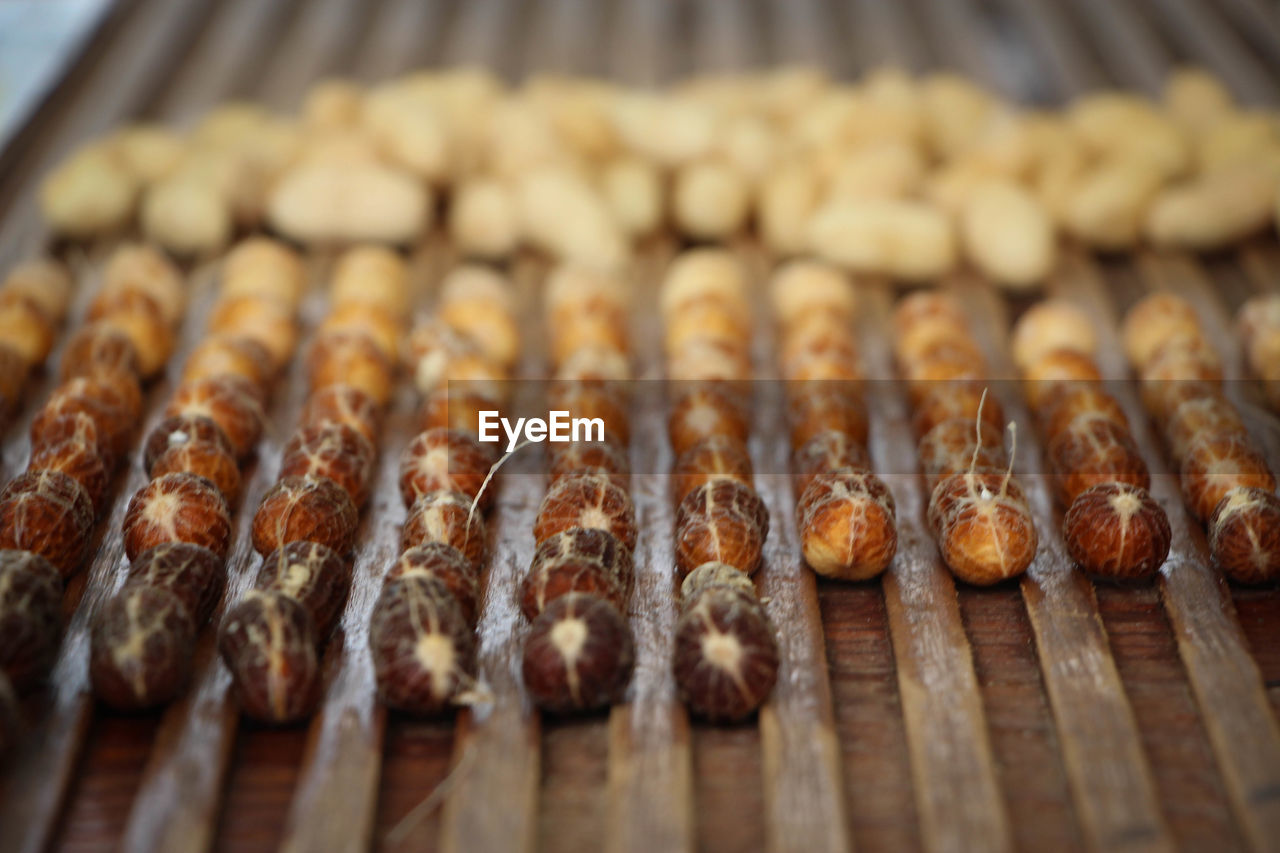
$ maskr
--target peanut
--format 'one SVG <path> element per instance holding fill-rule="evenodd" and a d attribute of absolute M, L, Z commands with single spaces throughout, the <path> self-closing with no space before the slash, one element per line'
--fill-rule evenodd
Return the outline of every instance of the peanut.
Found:
<path fill-rule="evenodd" d="M 463 183 L 456 188 L 451 204 L 448 224 L 450 235 L 463 255 L 485 258 L 500 258 L 508 256 L 515 250 L 520 238 L 520 228 L 515 200 L 504 182 L 489 178 L 478 178 Z"/>
<path fill-rule="evenodd" d="M 685 234 L 695 239 L 722 240 L 742 229 L 749 214 L 750 192 L 746 180 L 734 167 L 724 163 L 707 160 L 687 164 L 676 173 L 673 196 L 673 214 L 676 225 Z"/>
<path fill-rule="evenodd" d="M 820 258 L 858 272 L 879 273 L 910 281 L 926 280 L 942 275 L 951 270 L 955 263 L 955 243 L 950 221 L 935 208 L 922 202 L 885 199 L 836 200 L 821 207 L 810 221 L 807 229 L 810 246 Z"/>
<path fill-rule="evenodd" d="M 41 212 L 54 230 L 73 239 L 83 239 L 109 233 L 125 227 L 134 215 L 138 192 L 137 181 L 120 158 L 106 146 L 96 145 L 81 149 L 61 164 L 42 181 L 39 193 Z"/>
<path fill-rule="evenodd" d="M 268 219 L 274 227 L 286 236 L 304 243 L 378 242 L 396 244 L 409 242 L 429 228 L 431 216 L 431 192 L 404 172 L 372 164 L 314 163 L 293 168 L 283 175 L 271 194 L 268 203 Z"/>
<path fill-rule="evenodd" d="M 1053 226 L 1044 208 L 1033 195 L 1014 182 L 991 180 L 975 187 L 961 213 L 960 230 L 966 254 L 979 269 L 996 283 L 1012 289 L 1023 289 L 1038 283 L 1052 270 L 1056 255 L 1055 236 Z"/>
<path fill-rule="evenodd" d="M 1104 250 L 1117 250 L 1132 246 L 1137 242 L 1147 206 L 1159 189 L 1163 180 L 1159 172 L 1143 162 L 1133 159 L 1120 158 L 1104 162 L 1082 176 L 1065 202 L 1062 215 L 1064 225 L 1073 235 L 1090 245 Z"/>
<path fill-rule="evenodd" d="M 1153 244 L 1202 251 L 1220 249 L 1264 229 L 1273 219 L 1277 189 L 1280 185 L 1280 159 L 1272 171 L 1265 165 L 1243 162 L 1201 177 L 1185 184 L 1166 188 L 1156 196 L 1147 212 L 1144 229 L 1147 237 Z"/>

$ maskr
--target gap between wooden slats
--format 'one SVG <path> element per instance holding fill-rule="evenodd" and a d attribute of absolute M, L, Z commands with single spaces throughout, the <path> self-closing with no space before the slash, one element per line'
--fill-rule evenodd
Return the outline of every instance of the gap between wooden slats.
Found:
<path fill-rule="evenodd" d="M 1094 849 L 1172 850 L 1173 843 L 1160 811 L 1154 783 L 1142 746 L 1135 718 L 1113 658 L 1091 582 L 1073 564 L 1061 535 L 1061 511 L 1056 509 L 1035 424 L 1022 400 L 1014 366 L 1008 354 L 1008 319 L 1002 299 L 991 285 L 966 275 L 958 284 L 977 338 L 984 346 L 995 383 L 990 390 L 1000 400 L 1007 418 L 1018 424 L 1015 470 L 1030 503 L 1040 542 L 1035 561 L 1019 584 L 1035 637 L 1041 671 L 1053 709 L 1059 743 L 1072 787 L 1073 799 L 1089 843 Z"/>
<path fill-rule="evenodd" d="M 524 693 L 520 675 L 526 623 L 519 609 L 519 586 L 535 551 L 532 529 L 545 488 L 542 452 L 535 446 L 516 454 L 502 469 L 502 484 L 490 522 L 491 551 L 477 633 L 477 660 L 480 679 L 490 696 L 486 701 L 460 713 L 455 738 L 455 750 L 442 812 L 440 848 L 447 853 L 485 853 L 489 851 L 532 851 L 536 842 L 540 769 L 541 718 Z M 540 286 L 547 269 L 541 261 L 522 255 L 513 263 L 512 278 L 517 290 L 517 316 L 541 316 Z M 542 339 L 525 340 L 520 379 L 533 380 L 545 377 Z M 530 413 L 541 406 L 538 382 L 517 382 L 511 410 Z M 540 330 L 540 323 L 525 323 L 524 330 Z"/>
<path fill-rule="evenodd" d="M 770 619 L 777 631 L 780 663 L 776 688 L 760 712 L 765 800 L 768 809 L 766 845 L 772 851 L 844 851 L 852 848 L 841 773 L 841 754 L 836 736 L 823 629 L 818 604 L 815 574 L 803 563 L 793 504 L 786 403 L 778 373 L 776 336 L 765 288 L 771 265 L 764 253 L 740 250 L 756 292 L 755 346 L 753 355 L 755 416 L 751 444 L 756 486 L 769 510 L 771 525 L 757 582 Z"/>
<path fill-rule="evenodd" d="M 656 303 L 657 288 L 674 249 L 665 240 L 640 254 L 632 283 L 635 321 L 631 332 L 639 381 L 632 384 L 632 491 L 639 531 L 634 559 L 636 576 L 628 614 L 636 647 L 636 664 L 626 703 L 611 710 L 609 724 L 608 817 L 604 848 L 612 852 L 693 851 L 695 828 L 690 724 L 684 706 L 677 698 L 671 664 L 677 615 L 673 525 L 669 473 L 673 460 L 666 437 L 667 388 L 658 378 L 663 374 L 662 330 Z"/>
<path fill-rule="evenodd" d="M 1164 473 L 1168 468 L 1158 451 L 1159 441 L 1131 386 L 1123 383 L 1116 388 L 1146 462 L 1152 471 L 1152 494 L 1166 508 L 1173 532 L 1173 545 L 1160 577 L 1164 603 L 1235 813 L 1252 847 L 1261 850 L 1275 849 L 1280 842 L 1280 731 L 1265 694 L 1259 669 L 1251 656 L 1227 586 L 1220 573 L 1211 567 L 1203 531 L 1183 507 L 1176 474 Z M 1099 335 L 1099 362 L 1105 375 L 1116 377 L 1130 374 L 1115 330 L 1116 316 L 1106 296 L 1104 282 L 1093 263 L 1076 252 L 1064 259 L 1063 275 L 1094 319 Z"/>
<path fill-rule="evenodd" d="M 905 402 L 889 360 L 888 327 L 893 296 L 887 284 L 874 284 L 861 289 L 866 298 L 860 329 L 870 391 L 871 438 L 870 449 L 875 469 L 893 492 L 897 506 L 898 552 L 883 581 L 918 808 L 925 847 L 930 851 L 1002 851 L 1012 847 L 1010 822 L 1001 793 L 970 646 L 962 624 L 953 579 L 943 565 L 924 520 L 926 502 Z"/>

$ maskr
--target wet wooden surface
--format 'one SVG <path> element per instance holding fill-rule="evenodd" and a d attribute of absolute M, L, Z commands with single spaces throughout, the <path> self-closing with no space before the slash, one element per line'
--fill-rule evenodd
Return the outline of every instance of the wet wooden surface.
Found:
<path fill-rule="evenodd" d="M 213 849 L 317 849 L 341 815 L 341 847 L 389 849 L 539 849 L 543 850 L 658 849 L 950 849 L 961 832 L 976 846 L 1045 850 L 1137 846 L 1167 838 L 1180 850 L 1264 849 L 1279 843 L 1280 592 L 1226 586 L 1205 564 L 1203 534 L 1181 513 L 1176 484 L 1157 475 L 1156 492 L 1176 522 L 1175 556 L 1156 586 L 1094 585 L 1065 570 L 1052 540 L 1028 580 L 981 590 L 956 584 L 940 569 L 928 534 L 901 399 L 876 408 L 872 454 L 897 496 L 903 521 L 899 562 L 883 583 L 815 583 L 796 559 L 789 490 L 769 481 L 779 471 L 779 429 L 764 411 L 754 450 L 775 525 L 764 581 L 784 637 L 786 683 L 756 722 L 719 728 L 684 718 L 662 664 L 670 525 L 661 416 L 637 403 L 636 478 L 635 489 L 644 528 L 632 618 L 643 650 L 630 702 L 605 716 L 542 722 L 520 702 L 506 655 L 521 622 L 509 599 L 510 584 L 528 567 L 531 517 L 543 487 L 536 455 L 505 468 L 482 632 L 487 669 L 506 694 L 488 715 L 426 721 L 382 712 L 372 698 L 359 635 L 404 511 L 383 488 L 367 510 L 351 605 L 327 652 L 330 668 L 325 710 L 307 726 L 268 730 L 238 719 L 207 630 L 189 696 L 160 715 L 121 716 L 95 707 L 83 691 L 88 614 L 119 579 L 119 517 L 142 476 L 134 455 L 117 474 L 115 507 L 98 523 L 99 554 L 67 594 L 70 622 L 52 691 L 27 703 L 41 726 L 0 776 L 0 850 Z M 232 2 L 122 1 L 47 105 L 0 162 L 0 267 L 38 250 L 43 241 L 31 194 L 37 177 L 80 141 L 131 115 L 186 121 L 220 98 L 246 95 L 284 109 L 318 76 L 342 72 L 367 81 L 433 62 L 482 61 L 513 77 L 535 68 L 588 71 L 648 84 L 702 68 L 736 68 L 813 58 L 846 75 L 890 61 L 915 69 L 955 66 L 1012 95 L 1050 102 L 1105 82 L 1155 90 L 1172 62 L 1209 62 L 1241 96 L 1263 102 L 1280 98 L 1280 28 L 1264 0 L 1088 0 L 940 0 L 758 3 L 555 0 Z M 1237 365 L 1226 321 L 1247 293 L 1280 288 L 1280 249 L 1272 235 L 1224 258 L 1155 257 L 1101 262 L 1074 256 L 1050 288 L 1091 307 L 1104 331 L 1106 372 L 1128 375 L 1114 342 L 1115 318 L 1152 283 L 1181 288 L 1215 309 L 1208 322 L 1229 365 Z M 230 597 L 253 581 L 246 520 L 272 479 L 304 391 L 296 365 L 274 389 L 268 430 L 238 504 Z M 26 410 L 5 434 L 1 472 L 8 478 L 26 462 L 25 424 L 53 386 L 48 376 L 31 383 Z M 201 330 L 215 272 L 207 266 L 189 270 L 197 292 L 171 365 L 177 366 Z M 67 329 L 80 320 L 104 246 L 73 253 L 82 288 Z M 409 434 L 405 403 L 386 425 L 380 482 Z M 1168 466 L 1133 398 L 1127 401 L 1154 471 Z M 651 298 L 662 267 L 658 252 L 636 268 L 638 292 Z M 1066 666 L 1073 648 L 1086 649 L 1095 681 L 1075 682 Z M 169 394 L 164 380 L 151 389 L 140 439 Z M 1002 302 L 989 316 L 1011 321 L 1027 302 Z M 871 359 L 890 369 L 884 341 L 870 333 Z M 890 291 L 868 289 L 871 311 L 888 311 Z M 638 350 L 652 325 L 647 308 L 636 316 Z M 1046 495 L 1034 496 L 1040 518 L 1057 517 Z M 822 799 L 789 802 L 796 789 Z"/>

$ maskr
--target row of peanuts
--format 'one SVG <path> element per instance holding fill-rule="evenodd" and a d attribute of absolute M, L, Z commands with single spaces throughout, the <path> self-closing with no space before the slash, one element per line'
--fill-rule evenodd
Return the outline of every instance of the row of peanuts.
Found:
<path fill-rule="evenodd" d="M 122 246 L 112 255 L 83 325 L 67 344 L 60 366 L 60 383 L 33 420 L 30 431 L 31 451 L 26 472 L 12 479 L 0 494 L 0 694 L 4 729 L 0 742 L 9 743 L 16 735 L 18 718 L 9 701 L 46 675 L 61 637 L 61 601 L 64 581 L 79 570 L 91 543 L 97 517 L 107 505 L 115 468 L 124 455 L 142 408 L 141 381 L 158 373 L 172 348 L 173 327 L 183 316 L 186 296 L 180 274 L 161 256 L 141 246 Z M 49 306 L 64 314 L 70 287 L 43 292 Z"/>
<path fill-rule="evenodd" d="M 61 263 L 47 259 L 37 259 L 22 263 L 10 270 L 0 285 L 0 425 L 14 412 L 30 374 L 42 366 L 52 350 L 57 331 L 62 324 L 68 311 L 72 288 L 72 277 Z"/>
<path fill-rule="evenodd" d="M 776 681 L 780 657 L 773 628 L 751 577 L 761 566 L 770 523 L 768 508 L 755 490 L 748 442 L 750 433 L 752 309 L 744 267 L 732 253 L 719 249 L 695 249 L 678 256 L 668 268 L 659 296 L 663 325 L 670 404 L 667 433 L 676 457 L 672 472 L 675 519 L 675 561 L 682 588 L 673 662 L 678 693 L 693 713 L 712 720 L 736 720 L 748 716 L 767 700 Z"/>
<path fill-rule="evenodd" d="M 630 493 L 630 466 L 628 458 L 631 353 L 627 310 L 629 293 L 621 278 L 564 265 L 553 272 L 545 286 L 544 307 L 554 377 L 547 387 L 548 410 L 567 412 L 570 418 L 597 420 L 601 428 L 575 442 L 547 445 L 549 457 L 548 485 L 533 528 L 536 549 L 520 589 L 521 610 L 530 621 L 522 652 L 522 681 L 537 707 L 555 713 L 595 710 L 620 701 L 631 676 L 635 655 L 633 635 L 626 619 L 634 579 L 634 552 L 638 533 L 635 509 Z"/>
<path fill-rule="evenodd" d="M 1062 531 L 1069 554 L 1087 573 L 1117 579 L 1150 578 L 1164 563 L 1171 545 L 1171 528 L 1165 511 L 1150 494 L 1150 474 L 1120 403 L 1107 390 L 1094 359 L 1096 339 L 1089 316 L 1068 302 L 1049 299 L 1032 307 L 1014 325 L 1012 343 L 1014 359 L 1024 379 L 1025 393 L 1045 442 L 1045 452 L 1057 499 L 1064 512 Z"/>
<path fill-rule="evenodd" d="M 252 589 L 228 609 L 221 622 L 218 645 L 245 714 L 274 724 L 300 719 L 310 714 L 321 694 L 322 651 L 346 601 L 352 577 L 352 557 L 361 511 L 369 499 L 376 466 L 383 410 L 390 399 L 401 343 L 401 320 L 408 302 L 408 276 L 402 259 L 381 248 L 356 247 L 339 256 L 332 272 L 327 313 L 318 328 L 306 357 L 309 394 L 300 421 L 284 447 L 275 484 L 262 496 L 252 521 L 252 545 L 263 560 Z"/>
<path fill-rule="evenodd" d="M 401 531 L 400 554 L 386 574 L 371 617 L 369 642 L 379 694 L 388 706 L 412 713 L 433 713 L 463 702 L 476 685 L 476 626 L 479 614 L 480 580 L 488 545 L 483 513 L 492 508 L 492 484 L 487 482 L 497 455 L 479 439 L 479 412 L 498 410 L 505 401 L 509 373 L 521 349 L 509 282 L 494 271 L 464 266 L 453 269 L 444 279 L 436 312 L 417 324 L 410 336 L 408 351 L 419 391 L 427 397 L 419 421 L 422 429 L 402 451 L 398 471 L 398 488 L 408 514 Z"/>
<path fill-rule="evenodd" d="M 1129 310 L 1122 324 L 1122 341 L 1129 361 L 1139 378 L 1142 401 L 1153 422 L 1162 429 L 1171 457 L 1178 467 L 1183 499 L 1194 516 L 1208 527 L 1211 556 L 1227 576 L 1244 583 L 1261 583 L 1280 577 L 1280 498 L 1275 494 L 1276 479 L 1251 437 L 1240 414 L 1224 393 L 1221 358 L 1209 341 L 1193 306 L 1177 295 L 1157 292 L 1144 298 Z"/>
<path fill-rule="evenodd" d="M 888 487 L 871 472 L 867 448 L 869 425 L 860 383 L 863 377 L 855 330 L 856 300 L 852 284 L 839 270 L 814 261 L 792 261 L 775 271 L 769 290 L 778 327 L 781 377 L 786 387 L 797 520 L 805 562 L 819 575 L 848 580 L 866 580 L 886 570 L 897 549 L 896 507 Z"/>
<path fill-rule="evenodd" d="M 1001 429 L 1003 414 L 995 400 L 989 399 L 985 383 L 990 371 L 957 298 L 933 289 L 913 294 L 900 301 L 893 314 L 895 355 L 913 407 L 913 421 L 918 437 L 918 456 L 930 493 L 927 517 L 944 562 L 956 577 L 976 585 L 989 585 L 1023 573 L 1034 559 L 1039 539 L 1026 496 L 1012 472 L 1012 459 L 1005 453 Z"/>
<path fill-rule="evenodd" d="M 1241 306 L 1237 316 L 1237 323 L 1241 336 L 1242 346 L 1250 373 L 1262 383 L 1265 403 L 1273 412 L 1280 413 L 1280 294 L 1273 293 L 1252 297 Z"/>
<path fill-rule="evenodd" d="M 234 248 L 224 263 L 214 329 L 189 354 L 163 417 L 144 441 L 141 463 L 150 481 L 133 495 L 121 525 L 124 549 L 130 565 L 123 584 L 93 616 L 90 674 L 95 694 L 110 706 L 130 710 L 153 707 L 172 700 L 187 683 L 198 634 L 222 595 L 225 584 L 224 562 L 230 548 L 232 515 L 241 489 L 241 467 L 253 454 L 264 427 L 263 411 L 280 364 L 262 337 L 262 329 L 248 321 L 244 312 L 232 312 L 226 320 L 220 307 L 266 278 L 279 279 L 278 290 L 288 298 L 281 306 L 292 318 L 306 285 L 301 263 L 291 250 L 268 240 L 249 240 Z"/>
<path fill-rule="evenodd" d="M 468 68 L 420 71 L 367 87 L 343 79 L 317 82 L 294 115 L 273 114 L 258 105 L 238 101 L 217 106 L 185 131 L 147 123 L 121 128 L 75 152 L 46 177 L 39 193 L 44 216 L 57 233 L 81 239 L 139 224 L 146 237 L 178 254 L 215 253 L 240 229 L 268 225 L 296 242 L 411 242 L 431 228 L 438 192 L 449 196 L 446 227 L 465 256 L 504 259 L 525 245 L 561 260 L 620 269 L 635 242 L 667 225 L 694 241 L 724 241 L 754 225 L 768 249 L 781 256 L 809 253 L 852 270 L 918 281 L 943 275 L 965 259 L 993 280 L 1012 287 L 1034 286 L 1054 267 L 1059 233 L 1108 252 L 1146 242 L 1201 251 L 1222 248 L 1268 227 L 1276 218 L 1280 172 L 1280 122 L 1274 112 L 1240 107 L 1218 80 L 1195 68 L 1174 72 L 1159 100 L 1121 91 L 1090 92 L 1056 112 L 1011 105 L 952 72 L 915 78 L 897 69 L 877 69 L 859 81 L 835 82 L 815 68 L 793 67 L 752 73 L 697 77 L 658 91 L 634 90 L 601 80 L 538 74 L 512 90 L 487 71 Z"/>

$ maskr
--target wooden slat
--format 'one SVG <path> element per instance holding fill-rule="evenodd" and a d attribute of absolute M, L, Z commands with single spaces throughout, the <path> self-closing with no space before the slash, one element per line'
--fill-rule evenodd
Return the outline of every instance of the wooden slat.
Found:
<path fill-rule="evenodd" d="M 843 851 L 853 848 L 845 808 L 840 751 L 835 728 L 823 629 L 819 610 L 815 576 L 801 558 L 793 503 L 786 404 L 776 362 L 776 338 L 764 294 L 767 262 L 756 256 L 750 264 L 758 296 L 755 365 L 755 414 L 751 442 L 756 488 L 768 507 L 771 523 L 758 584 L 769 618 L 777 630 L 780 663 L 776 688 L 760 712 L 764 788 L 767 811 L 767 848 L 772 851 Z"/>
<path fill-rule="evenodd" d="M 879 0 L 847 0 L 849 28 L 857 37 L 857 70 L 861 71 L 880 66 L 890 66 L 919 72 L 930 65 L 924 48 L 915 34 L 915 25 L 908 17 L 905 4 L 894 2 L 886 3 Z"/>
<path fill-rule="evenodd" d="M 693 12 L 695 24 L 692 35 L 691 54 L 694 59 L 687 70 L 691 73 L 720 72 L 739 72 L 751 67 L 757 57 L 756 50 L 757 44 L 751 28 L 750 10 L 739 0 L 693 0 L 690 6 Z"/>
<path fill-rule="evenodd" d="M 319 0 L 314 3 L 303 3 L 284 36 L 269 52 L 270 61 L 252 97 L 271 109 L 292 112 L 299 106 L 302 94 L 311 83 L 324 76 L 344 70 L 361 44 L 361 39 L 372 5 L 355 0 Z"/>
<path fill-rule="evenodd" d="M 1151 494 L 1167 509 L 1173 531 L 1173 545 L 1160 577 L 1162 595 L 1182 657 L 1235 812 L 1251 845 L 1258 850 L 1275 849 L 1280 840 L 1280 728 L 1269 706 L 1258 667 L 1251 656 L 1227 586 L 1219 573 L 1211 568 L 1203 532 L 1183 508 L 1175 474 L 1153 473 Z M 1105 375 L 1124 376 L 1128 371 L 1114 328 L 1117 318 L 1106 297 L 1104 283 L 1093 265 L 1078 255 L 1070 257 L 1063 272 L 1084 307 L 1093 315 L 1099 335 L 1099 361 Z M 1117 388 L 1146 461 L 1153 472 L 1166 470 L 1156 449 L 1160 444 L 1130 386 Z"/>
<path fill-rule="evenodd" d="M 530 564 L 535 547 L 532 530 L 544 489 L 541 454 L 533 447 L 502 465 L 502 484 L 490 520 L 492 551 L 484 583 L 484 597 L 478 624 L 477 663 L 486 699 L 460 714 L 455 741 L 455 754 L 443 806 L 440 848 L 447 853 L 484 853 L 488 851 L 533 851 L 537 833 L 538 783 L 540 776 L 540 718 L 522 689 L 520 671 L 526 623 L 519 607 L 519 584 Z M 540 304 L 535 295 L 545 271 L 542 264 L 523 257 L 516 263 L 512 278 L 518 292 L 517 316 L 538 317 Z M 537 322 L 523 326 L 527 336 L 520 378 L 530 381 L 545 376 L 541 357 L 544 347 Z M 516 382 L 512 410 L 533 411 L 541 405 L 539 382 Z"/>
<path fill-rule="evenodd" d="M 1078 42 L 1067 35 L 1071 24 L 1058 0 L 1000 0 L 1001 5 L 1022 25 L 1026 39 L 1026 46 L 1039 60 L 1038 69 L 1047 79 L 1060 98 L 1063 93 L 1077 93 L 1100 86 L 1103 79 L 1096 66 L 1081 50 Z"/>
<path fill-rule="evenodd" d="M 1110 0 L 1081 0 L 1075 4 L 1069 4 L 1069 8 L 1075 8 L 1102 54 L 1104 63 L 1111 66 L 1112 75 L 1124 84 L 1151 95 L 1157 95 L 1162 87 L 1169 62 L 1167 54 L 1146 29 L 1131 5 Z"/>
<path fill-rule="evenodd" d="M 615 707 L 610 714 L 608 815 L 605 848 L 614 853 L 643 853 L 650 850 L 693 851 L 695 823 L 689 719 L 682 703 L 678 700 L 671 665 L 677 616 L 673 524 L 669 476 L 673 458 L 666 436 L 666 400 L 663 382 L 640 381 L 632 383 L 632 494 L 640 530 L 634 556 L 636 576 L 629 609 L 629 619 L 636 645 L 636 665 L 626 704 Z M 645 378 L 662 375 L 662 333 L 656 305 L 657 287 L 672 251 L 665 243 L 642 254 L 634 278 L 635 319 L 631 335 L 637 358 L 637 375 Z"/>
<path fill-rule="evenodd" d="M 455 17 L 449 24 L 449 36 L 443 46 L 441 58 L 446 66 L 476 64 L 499 73 L 512 74 L 516 60 L 515 52 L 508 49 L 511 37 L 517 32 L 511 23 L 517 0 L 472 0 L 455 5 Z"/>
<path fill-rule="evenodd" d="M 366 48 L 354 63 L 353 77 L 371 84 L 379 83 L 423 65 L 426 58 L 433 56 L 426 41 L 433 34 L 440 32 L 444 15 L 443 0 L 387 0 L 379 10 L 369 29 Z"/>
<path fill-rule="evenodd" d="M 1061 512 L 1055 508 L 1039 440 L 1015 379 L 1015 369 L 1007 353 L 1009 324 L 1003 301 L 990 285 L 966 276 L 959 284 L 964 303 L 969 307 L 975 337 L 986 345 L 986 354 L 996 381 L 992 387 L 1008 418 L 1019 425 L 1015 464 L 1018 477 L 1030 503 L 1040 541 L 1037 557 L 1019 585 L 1035 636 L 1042 675 L 1053 709 L 1061 751 L 1087 841 L 1093 849 L 1172 850 L 1174 845 L 1159 809 L 1154 782 L 1144 754 L 1135 719 L 1112 655 L 1091 582 L 1072 563 L 1061 534 Z"/>
<path fill-rule="evenodd" d="M 817 0 L 790 0 L 784 3 L 772 3 L 768 5 L 769 16 L 763 23 L 760 37 L 771 42 L 766 61 L 772 65 L 814 65 L 840 77 L 848 73 L 852 59 L 851 52 L 842 47 L 845 36 L 832 6 Z"/>
<path fill-rule="evenodd" d="M 608 68 L 610 75 L 622 83 L 635 86 L 653 86 L 663 82 L 664 57 L 673 47 L 667 40 L 671 31 L 669 20 L 676 4 L 651 2 L 647 0 L 616 0 L 611 30 L 607 36 L 610 46 Z"/>
<path fill-rule="evenodd" d="M 891 295 L 886 285 L 864 287 L 867 306 L 862 318 L 863 358 L 876 395 L 870 402 L 873 465 L 892 491 L 896 500 L 899 543 L 897 554 L 883 581 L 924 844 L 929 851 L 997 851 L 1011 848 L 1010 824 L 1000 789 L 971 651 L 960 617 L 954 582 L 942 563 L 924 522 L 925 498 L 904 400 L 888 360 L 889 344 L 885 334 L 889 321 Z"/>
<path fill-rule="evenodd" d="M 157 99 L 147 110 L 148 114 L 171 125 L 188 126 L 220 100 L 229 97 L 257 80 L 272 53 L 269 48 L 287 23 L 288 7 L 282 3 L 264 3 L 257 0 L 238 0 L 218 5 L 218 13 L 204 29 L 197 45 L 183 60 Z"/>
<path fill-rule="evenodd" d="M 531 36 L 523 47 L 525 70 L 529 72 L 556 72 L 572 74 L 599 74 L 603 53 L 599 35 L 604 19 L 605 5 L 591 0 L 546 0 L 535 5 L 530 25 Z"/>

